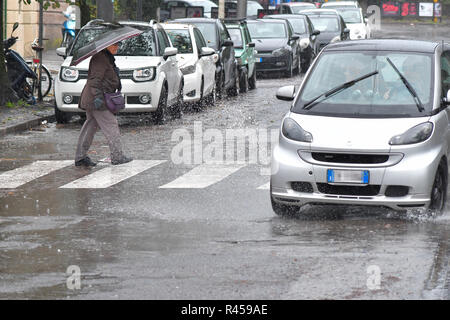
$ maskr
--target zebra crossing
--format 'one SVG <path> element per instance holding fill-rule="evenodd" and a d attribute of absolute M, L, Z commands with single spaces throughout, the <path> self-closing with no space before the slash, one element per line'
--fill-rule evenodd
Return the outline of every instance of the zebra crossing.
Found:
<path fill-rule="evenodd" d="M 98 168 L 80 178 L 74 180 L 58 187 L 60 189 L 105 189 L 111 187 L 149 170 L 157 168 L 167 163 L 167 160 L 134 160 L 134 161 L 118 166 L 99 164 Z M 204 189 L 216 184 L 229 177 L 248 165 L 244 163 L 213 163 L 211 164 L 201 164 L 196 166 L 173 180 L 158 187 L 160 189 Z M 20 187 L 35 180 L 51 174 L 58 174 L 57 171 L 73 165 L 73 160 L 44 160 L 42 161 L 35 161 L 30 164 L 0 173 L 0 189 L 15 189 Z M 266 183 L 256 188 L 258 190 L 269 190 L 269 183 Z"/>

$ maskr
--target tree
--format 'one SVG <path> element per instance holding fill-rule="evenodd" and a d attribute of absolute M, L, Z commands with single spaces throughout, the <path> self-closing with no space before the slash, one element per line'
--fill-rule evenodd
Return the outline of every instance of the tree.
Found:
<path fill-rule="evenodd" d="M 0 62 L 0 84 L 1 82 L 0 91 L 0 107 L 5 105 L 7 101 L 8 102 L 14 102 L 18 100 L 17 96 L 12 88 L 6 71 L 4 50 L 3 43 L 3 20 L 4 14 L 3 10 L 4 6 L 4 1 L 8 0 L 0 0 Z M 60 7 L 59 0 L 33 0 L 43 4 L 43 8 L 46 10 L 51 6 L 52 8 L 56 8 Z M 17 0 L 20 2 L 27 4 L 31 4 L 32 0 Z M 65 0 L 68 4 L 73 2 L 69 0 Z M 87 0 L 79 0 L 82 1 L 89 1 Z"/>

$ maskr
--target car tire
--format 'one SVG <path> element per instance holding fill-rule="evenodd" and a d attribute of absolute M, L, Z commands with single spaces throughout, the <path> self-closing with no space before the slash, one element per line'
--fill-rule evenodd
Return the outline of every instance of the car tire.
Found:
<path fill-rule="evenodd" d="M 217 77 L 216 82 L 217 98 L 219 99 L 223 99 L 225 94 L 225 76 L 223 70 Z"/>
<path fill-rule="evenodd" d="M 64 112 L 58 109 L 55 102 L 54 106 L 55 114 L 55 119 L 58 124 L 63 124 L 68 123 L 71 119 L 72 118 L 72 114 L 68 112 Z"/>
<path fill-rule="evenodd" d="M 213 89 L 211 93 L 206 97 L 204 98 L 207 106 L 215 106 L 217 100 L 217 96 L 216 85 L 214 82 L 213 87 Z"/>
<path fill-rule="evenodd" d="M 193 110 L 198 112 L 203 111 L 207 104 L 206 103 L 204 95 L 203 96 L 204 90 L 204 80 L 203 77 L 201 81 L 200 92 L 200 99 L 192 105 L 192 108 Z"/>
<path fill-rule="evenodd" d="M 285 72 L 285 76 L 289 78 L 293 77 L 293 59 L 292 56 L 289 62 L 289 67 Z"/>
<path fill-rule="evenodd" d="M 240 93 L 244 93 L 248 91 L 249 86 L 248 79 L 248 72 L 246 67 L 244 68 L 243 68 L 241 73 L 240 74 L 239 89 Z"/>
<path fill-rule="evenodd" d="M 256 67 L 255 65 L 253 73 L 249 80 L 248 81 L 249 90 L 257 89 L 256 88 L 256 78 L 257 74 L 256 71 Z"/>
<path fill-rule="evenodd" d="M 183 105 L 184 105 L 183 101 L 184 93 L 184 84 L 182 81 L 180 88 L 180 90 L 178 94 L 177 101 L 171 108 L 171 116 L 174 120 L 175 119 L 181 118 L 182 114 Z"/>
<path fill-rule="evenodd" d="M 153 119 L 156 125 L 157 124 L 163 124 L 166 120 L 167 105 L 168 101 L 168 95 L 167 86 L 168 85 L 164 84 L 163 85 L 159 99 L 158 105 L 156 110 L 153 114 Z"/>
<path fill-rule="evenodd" d="M 309 55 L 308 59 L 302 64 L 301 65 L 301 71 L 302 73 L 306 73 L 306 72 L 311 64 L 312 60 L 312 51 Z"/>
<path fill-rule="evenodd" d="M 297 206 L 281 204 L 276 202 L 273 197 L 272 194 L 272 185 L 270 182 L 270 193 L 272 210 L 279 216 L 292 216 L 299 212 L 301 206 Z"/>
<path fill-rule="evenodd" d="M 442 160 L 439 165 L 434 179 L 433 185 L 430 196 L 431 202 L 430 200 L 429 210 L 436 215 L 440 215 L 444 210 L 446 202 L 447 196 L 447 191 L 448 175 L 447 164 L 445 160 Z"/>
<path fill-rule="evenodd" d="M 237 68 L 235 68 L 234 77 L 234 83 L 231 88 L 230 87 L 227 91 L 228 96 L 233 96 L 233 97 L 238 95 L 239 93 L 239 74 Z"/>

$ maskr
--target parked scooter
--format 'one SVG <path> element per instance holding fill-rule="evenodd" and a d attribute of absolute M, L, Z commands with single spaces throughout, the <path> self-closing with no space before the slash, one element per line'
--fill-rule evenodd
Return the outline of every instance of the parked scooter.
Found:
<path fill-rule="evenodd" d="M 34 104 L 36 101 L 33 92 L 32 88 L 26 78 L 37 79 L 37 75 L 20 55 L 19 53 L 11 49 L 10 49 L 16 42 L 18 38 L 13 36 L 13 32 L 18 28 L 19 24 L 16 22 L 13 26 L 11 37 L 3 41 L 4 50 L 6 62 L 6 66 L 9 80 L 13 89 L 17 94 L 19 98 L 23 99 L 30 103 Z"/>
<path fill-rule="evenodd" d="M 63 12 L 64 16 L 68 19 L 63 23 L 62 34 L 62 40 L 61 47 L 68 47 L 74 39 L 76 34 L 75 32 L 76 24 L 76 15 L 73 13 Z"/>

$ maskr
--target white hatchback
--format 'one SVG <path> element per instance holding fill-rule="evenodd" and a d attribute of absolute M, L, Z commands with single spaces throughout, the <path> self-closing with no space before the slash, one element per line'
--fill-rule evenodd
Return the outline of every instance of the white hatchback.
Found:
<path fill-rule="evenodd" d="M 192 25 L 184 24 L 162 24 L 165 30 L 169 36 L 173 44 L 178 50 L 177 61 L 184 78 L 184 83 L 183 98 L 184 102 L 208 102 L 210 105 L 215 103 L 216 92 L 215 81 L 216 64 L 218 57 L 214 49 L 207 47 L 206 42 L 202 34 L 198 28 Z"/>
<path fill-rule="evenodd" d="M 347 26 L 348 29 L 350 29 L 350 39 L 352 40 L 363 39 L 367 39 L 371 38 L 371 28 L 367 18 L 364 16 L 361 8 L 341 7 L 343 8 L 337 8 L 335 9 L 342 17 Z"/>
<path fill-rule="evenodd" d="M 151 112 L 156 123 L 162 123 L 168 115 L 178 117 L 181 113 L 183 75 L 179 69 L 176 57 L 177 49 L 173 47 L 169 38 L 161 25 L 156 23 L 130 22 L 121 22 L 121 24 L 128 25 L 145 30 L 143 34 L 123 41 L 115 58 L 117 66 L 120 70 L 120 75 L 122 86 L 121 92 L 125 95 L 126 103 L 125 109 L 121 111 L 126 113 L 143 112 Z M 66 48 L 58 48 L 57 53 L 65 58 L 55 82 L 55 116 L 58 123 L 64 123 L 70 120 L 72 114 L 83 112 L 78 107 L 81 92 L 87 80 L 90 59 L 86 59 L 75 67 L 70 66 L 73 51 L 83 46 L 108 29 L 108 25 L 101 20 L 93 20 L 80 30 L 72 45 L 66 52 Z"/>

